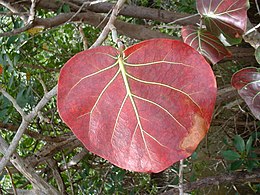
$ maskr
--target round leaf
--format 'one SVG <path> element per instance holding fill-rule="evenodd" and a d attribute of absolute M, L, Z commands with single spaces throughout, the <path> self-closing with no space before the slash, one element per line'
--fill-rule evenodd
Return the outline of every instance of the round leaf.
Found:
<path fill-rule="evenodd" d="M 204 56 L 208 59 L 209 59 L 212 64 L 215 64 L 221 60 L 225 57 L 229 57 L 231 56 L 231 52 L 229 52 L 220 40 L 215 36 L 211 33 L 205 30 L 199 29 L 194 26 L 190 25 L 186 26 L 184 26 L 181 31 L 184 42 L 188 44 L 198 51 Z"/>
<path fill-rule="evenodd" d="M 208 31 L 209 31 L 220 38 L 222 42 L 228 45 L 238 44 L 242 39 L 242 34 L 246 31 L 247 18 L 248 0 L 224 0 L 226 1 L 220 0 L 197 0 L 197 9 L 200 14 L 204 19 Z"/>
<path fill-rule="evenodd" d="M 84 51 L 76 55 L 65 64 L 61 71 L 58 86 L 58 107 L 59 113 L 64 122 L 68 125 L 88 150 L 108 160 L 119 167 L 140 172 L 160 172 L 174 163 L 191 155 L 205 135 L 209 127 L 216 97 L 216 82 L 210 66 L 200 54 L 189 46 L 179 41 L 164 39 L 153 39 L 131 46 L 122 53 L 109 46 L 104 46 Z"/>
<path fill-rule="evenodd" d="M 258 68 L 253 67 L 249 67 L 240 70 L 237 72 L 232 76 L 232 80 L 231 82 L 233 87 L 235 87 L 238 91 L 239 95 L 243 98 L 256 118 L 260 119 L 260 73 Z"/>

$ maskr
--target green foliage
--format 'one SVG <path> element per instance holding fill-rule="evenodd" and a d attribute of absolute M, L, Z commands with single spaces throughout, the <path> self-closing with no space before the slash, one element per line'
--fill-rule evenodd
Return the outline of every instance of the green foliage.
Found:
<path fill-rule="evenodd" d="M 245 140 L 239 135 L 235 135 L 233 138 L 233 143 L 229 146 L 233 149 L 231 150 L 226 150 L 221 153 L 224 159 L 230 162 L 229 167 L 229 169 L 233 171 L 242 168 L 248 169 L 246 170 L 251 171 L 259 166 L 259 161 L 257 158 L 257 154 L 254 150 L 256 149 L 253 146 L 253 137 L 251 136 L 246 140 Z"/>

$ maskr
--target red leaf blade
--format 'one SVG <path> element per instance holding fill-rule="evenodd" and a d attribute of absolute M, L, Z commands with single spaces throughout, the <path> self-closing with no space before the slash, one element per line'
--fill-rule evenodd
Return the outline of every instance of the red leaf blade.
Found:
<path fill-rule="evenodd" d="M 248 67 L 250 68 L 244 68 L 237 72 L 232 76 L 232 80 L 231 82 L 233 87 L 235 87 L 238 91 L 239 95 L 243 98 L 250 109 L 254 115 L 254 116 L 260 120 L 260 73 L 259 69 L 252 67 Z"/>
<path fill-rule="evenodd" d="M 208 31 L 221 38 L 223 43 L 225 41 L 231 45 L 236 44 L 240 42 L 242 38 L 242 34 L 244 33 L 246 29 L 248 4 L 247 0 L 224 0 L 226 1 L 220 0 L 197 0 L 197 9 L 201 16 L 204 18 Z"/>
<path fill-rule="evenodd" d="M 187 45 L 178 41 L 163 39 L 154 39 L 137 44 L 125 50 L 122 57 L 113 47 L 103 47 L 85 51 L 75 56 L 65 64 L 61 71 L 58 88 L 58 109 L 61 117 L 86 147 L 90 151 L 108 160 L 119 167 L 140 172 L 159 172 L 176 162 L 191 155 L 208 130 L 214 106 L 216 95 L 216 84 L 212 70 L 205 60 L 193 49 Z M 197 78 L 203 75 L 203 80 Z"/>
<path fill-rule="evenodd" d="M 200 30 L 195 27 L 196 26 L 189 25 L 188 26 L 184 26 L 181 31 L 184 42 L 192 47 L 198 51 L 204 56 L 212 62 L 212 64 L 215 64 L 221 60 L 226 57 L 230 57 L 232 55 L 231 54 L 217 37 L 216 37 L 209 32 L 205 30 Z"/>

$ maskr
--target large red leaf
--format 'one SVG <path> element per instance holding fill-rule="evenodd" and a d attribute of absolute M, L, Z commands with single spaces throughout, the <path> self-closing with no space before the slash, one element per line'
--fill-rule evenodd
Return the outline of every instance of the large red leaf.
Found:
<path fill-rule="evenodd" d="M 209 32 L 205 30 L 196 28 L 195 26 L 189 25 L 188 26 L 184 26 L 181 31 L 184 42 L 188 44 L 192 47 L 196 49 L 198 51 L 204 56 L 208 59 L 214 64 L 221 60 L 225 57 L 227 57 L 231 56 L 231 54 L 226 48 L 220 40 Z"/>
<path fill-rule="evenodd" d="M 108 160 L 119 167 L 140 172 L 160 172 L 174 163 L 191 155 L 208 130 L 214 106 L 216 95 L 216 82 L 210 66 L 200 54 L 189 46 L 179 41 L 164 39 L 154 39 L 145 41 L 130 47 L 121 54 L 114 48 L 109 46 L 104 46 L 81 52 L 69 60 L 61 70 L 58 86 L 58 109 L 61 117 L 85 146 L 88 150 Z"/>
<path fill-rule="evenodd" d="M 240 95 L 245 101 L 254 115 L 254 116 L 260 120 L 260 69 L 258 69 L 254 67 L 248 67 L 250 68 L 245 68 L 240 70 L 233 75 L 231 83 L 232 83 L 233 87 L 235 87 Z"/>
<path fill-rule="evenodd" d="M 227 43 L 231 45 L 239 43 L 242 39 L 242 35 L 246 29 L 247 17 L 248 1 L 246 0 L 197 0 L 197 9 L 201 16 L 203 17 L 208 30 L 209 31 L 220 38 L 222 41 Z"/>

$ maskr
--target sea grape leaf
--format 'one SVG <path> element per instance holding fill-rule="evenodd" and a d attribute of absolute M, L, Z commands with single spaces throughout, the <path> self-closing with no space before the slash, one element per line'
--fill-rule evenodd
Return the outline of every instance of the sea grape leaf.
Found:
<path fill-rule="evenodd" d="M 209 60 L 213 64 L 215 64 L 221 60 L 225 57 L 229 57 L 231 56 L 231 52 L 229 52 L 220 40 L 215 36 L 211 33 L 204 29 L 199 29 L 194 26 L 190 25 L 183 27 L 181 32 L 184 42 L 188 44 L 192 47 L 196 49 L 198 51 Z"/>
<path fill-rule="evenodd" d="M 62 69 L 59 77 L 57 102 L 59 114 L 64 121 L 88 150 L 108 160 L 112 163 L 124 169 L 141 172 L 160 172 L 174 163 L 191 155 L 208 130 L 210 123 L 216 97 L 216 82 L 211 68 L 204 58 L 195 50 L 186 44 L 176 40 L 160 39 L 153 39 L 141 42 L 128 48 L 121 53 L 116 49 L 110 46 L 102 46 L 78 53 L 67 62 Z"/>
<path fill-rule="evenodd" d="M 256 118 L 260 120 L 260 69 L 258 68 L 253 67 L 249 67 L 240 70 L 237 72 L 232 76 L 232 80 L 231 82 L 233 87 L 235 87 L 238 91 L 239 95 L 243 98 Z"/>
<path fill-rule="evenodd" d="M 247 18 L 248 0 L 224 0 L 197 0 L 197 9 L 204 21 L 208 31 L 209 31 L 221 39 L 221 41 L 227 45 L 232 45 L 240 43 L 242 39 L 242 34 L 246 31 Z"/>

